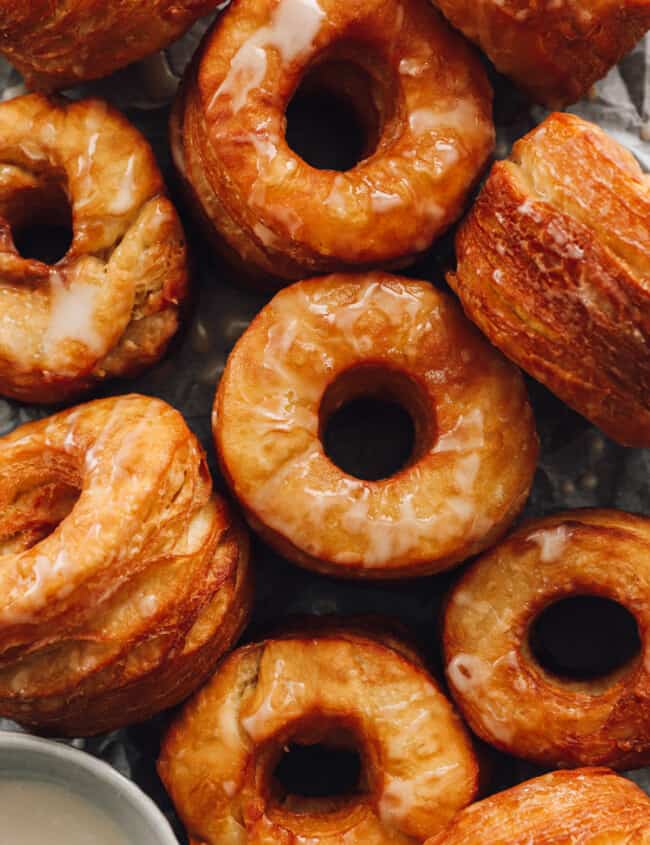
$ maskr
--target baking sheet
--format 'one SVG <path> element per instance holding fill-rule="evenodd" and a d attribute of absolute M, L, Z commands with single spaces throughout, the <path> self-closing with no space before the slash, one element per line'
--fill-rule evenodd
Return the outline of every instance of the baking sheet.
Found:
<path fill-rule="evenodd" d="M 105 386 L 94 396 L 136 391 L 161 397 L 180 409 L 208 451 L 217 486 L 222 485 L 215 466 L 210 437 L 210 411 L 215 387 L 230 348 L 266 299 L 231 285 L 227 271 L 217 263 L 183 214 L 195 255 L 198 302 L 193 318 L 165 361 L 138 379 Z M 542 444 L 541 459 L 525 516 L 542 515 L 564 508 L 595 506 L 615 507 L 650 514 L 650 450 L 630 450 L 616 445 L 536 383 L 528 382 Z M 440 668 L 435 624 L 441 599 L 454 574 L 397 585 L 353 584 L 317 576 L 292 566 L 256 541 L 255 556 L 258 572 L 255 617 L 246 637 L 252 639 L 288 615 L 298 613 L 383 613 L 399 617 L 414 629 L 434 665 Z M 73 97 L 89 93 L 106 97 L 123 110 L 151 141 L 174 194 L 174 185 L 166 139 L 168 108 L 182 71 L 210 21 L 201 21 L 181 40 L 160 54 L 104 80 L 71 92 Z M 587 99 L 570 110 L 600 124 L 634 152 L 646 170 L 650 171 L 650 36 L 601 82 Z M 154 766 L 161 733 L 170 716 L 164 715 L 145 724 L 88 740 L 76 739 L 71 743 L 103 758 L 140 785 L 160 804 L 184 842 L 180 826 L 157 778 Z M 509 82 L 493 76 L 497 93 L 495 112 L 498 128 L 497 157 L 506 157 L 513 142 L 543 118 L 544 110 L 530 106 Z M 452 260 L 451 236 L 446 237 L 408 274 L 428 279 L 443 287 L 443 267 Z M 0 436 L 22 423 L 45 415 L 54 410 L 0 400 Z M 538 772 L 533 766 L 498 755 L 493 789 L 502 788 Z M 0 96 L 7 98 L 23 92 L 20 77 L 0 58 Z M 629 775 L 650 793 L 650 768 Z M 17 727 L 0 719 L 0 729 Z"/>

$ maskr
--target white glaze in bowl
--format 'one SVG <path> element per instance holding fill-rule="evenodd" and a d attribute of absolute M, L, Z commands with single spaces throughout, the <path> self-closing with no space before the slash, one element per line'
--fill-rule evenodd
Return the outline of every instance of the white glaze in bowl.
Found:
<path fill-rule="evenodd" d="M 12 732 L 0 732 L 0 779 L 27 779 L 51 783 L 70 791 L 110 818 L 123 832 L 130 845 L 179 845 L 166 819 L 149 797 L 136 786 L 103 761 L 61 743 Z"/>

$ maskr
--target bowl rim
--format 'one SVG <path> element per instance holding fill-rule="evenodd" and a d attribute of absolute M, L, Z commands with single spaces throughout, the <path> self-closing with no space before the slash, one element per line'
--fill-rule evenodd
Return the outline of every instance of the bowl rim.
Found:
<path fill-rule="evenodd" d="M 16 751 L 33 752 L 48 757 L 56 763 L 60 769 L 77 768 L 104 782 L 108 786 L 122 795 L 136 812 L 143 816 L 151 826 L 152 832 L 157 838 L 159 845 L 180 845 L 167 819 L 153 800 L 137 785 L 119 772 L 111 765 L 87 752 L 56 740 L 42 738 L 11 730 L 0 730 L 0 754 L 5 751 Z M 39 775 L 36 768 L 34 774 Z"/>

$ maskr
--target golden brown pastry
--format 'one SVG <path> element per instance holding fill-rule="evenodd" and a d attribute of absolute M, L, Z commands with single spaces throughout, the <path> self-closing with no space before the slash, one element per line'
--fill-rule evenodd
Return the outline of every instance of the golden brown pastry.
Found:
<path fill-rule="evenodd" d="M 631 154 L 594 125 L 568 114 L 555 114 L 515 145 L 510 159 L 496 164 L 457 238 L 458 270 L 447 279 L 460 297 L 466 313 L 506 355 L 621 444 L 650 447 L 650 181 Z"/>
<path fill-rule="evenodd" d="M 650 841 L 650 799 L 631 782 L 605 769 L 582 769 L 572 772 L 559 772 L 543 775 L 474 804 L 457 815 L 447 829 L 430 839 L 425 845 L 647 845 Z"/>
<path fill-rule="evenodd" d="M 159 400 L 134 395 L 92 402 L 22 427 L 0 441 L 0 714 L 32 727 L 64 735 L 89 735 L 145 719 L 188 696 L 212 671 L 218 659 L 237 638 L 246 621 L 251 600 L 247 536 L 222 499 L 214 495 L 203 451 L 178 412 Z"/>
<path fill-rule="evenodd" d="M 31 402 L 63 401 L 112 376 L 131 376 L 161 358 L 178 327 L 181 305 L 188 293 L 188 269 L 184 233 L 174 207 L 166 197 L 164 184 L 150 147 L 142 135 L 116 111 L 98 99 L 72 103 L 31 95 L 0 104 L 0 394 Z M 28 225 L 70 223 L 74 237 L 66 255 L 54 266 L 21 256 L 14 245 L 14 235 Z"/>
<path fill-rule="evenodd" d="M 100 0 L 0 0 L 0 50 L 24 76 L 28 87 L 48 91 L 64 88 L 88 80 L 103 77 L 164 47 L 183 34 L 199 17 L 212 11 L 218 4 L 218 0 L 120 0 L 116 2 Z"/>
<path fill-rule="evenodd" d="M 379 273 L 355 276 L 339 275 L 297 283 L 277 294 L 247 329 L 230 355 L 215 400 L 213 430 L 223 472 L 253 528 L 285 557 L 303 566 L 344 577 L 385 578 L 414 576 L 441 571 L 484 549 L 501 536 L 524 504 L 535 469 L 538 446 L 534 424 L 521 374 L 485 341 L 450 299 L 425 283 Z M 414 450 L 405 468 L 380 482 L 354 478 L 337 467 L 325 454 L 320 436 L 332 412 L 359 396 L 374 396 L 398 402 L 410 413 L 416 431 Z"/>
<path fill-rule="evenodd" d="M 509 76 L 536 101 L 555 109 L 574 102 L 587 94 L 592 85 L 604 76 L 642 37 L 650 28 L 650 3 L 646 0 L 432 0 L 451 23 L 482 48 L 500 71 Z"/>
<path fill-rule="evenodd" d="M 446 698 L 423 667 L 388 644 L 352 633 L 334 631 L 318 636 L 311 632 L 243 647 L 231 655 L 220 666 L 212 681 L 189 703 L 164 740 L 158 770 L 189 833 L 191 845 L 274 845 L 308 841 L 312 845 L 414 845 L 440 829 L 476 795 L 477 765 L 468 736 Z M 273 775 L 286 743 L 358 749 L 362 759 L 362 774 L 354 794 L 317 799 L 288 794 Z"/>
<path fill-rule="evenodd" d="M 650 519 L 617 511 L 572 511 L 528 523 L 476 562 L 461 579 L 450 596 L 444 623 L 444 646 L 447 678 L 452 693 L 472 729 L 488 742 L 509 753 L 548 766 L 606 765 L 616 768 L 640 767 L 650 763 L 650 550 Z M 625 607 L 637 622 L 642 648 L 626 664 L 606 676 L 589 679 L 561 677 L 542 667 L 531 648 L 530 630 L 543 610 L 561 600 L 576 595 L 602 596 Z"/>
<path fill-rule="evenodd" d="M 493 147 L 492 94 L 480 62 L 463 40 L 453 32 L 426 0 L 357 0 L 351 4 L 332 0 L 236 0 L 215 25 L 187 77 L 172 120 L 171 140 L 176 164 L 185 181 L 191 203 L 218 250 L 246 274 L 261 281 L 302 279 L 309 275 L 345 269 L 404 266 L 422 252 L 460 215 L 469 190 L 477 179 Z M 364 159 L 347 172 L 314 169 L 290 149 L 285 138 L 285 110 L 306 74 L 315 88 L 324 87 L 352 103 L 366 131 Z"/>

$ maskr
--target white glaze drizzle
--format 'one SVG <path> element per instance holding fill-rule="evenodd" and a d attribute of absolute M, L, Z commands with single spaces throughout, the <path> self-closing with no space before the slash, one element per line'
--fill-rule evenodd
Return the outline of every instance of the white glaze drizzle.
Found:
<path fill-rule="evenodd" d="M 250 497 L 251 508 L 272 528 L 288 536 L 297 530 L 307 552 L 317 555 L 319 531 L 303 531 L 305 520 L 316 528 L 336 518 L 345 530 L 365 540 L 364 565 L 382 565 L 415 549 L 433 536 L 442 544 L 460 532 L 477 533 L 489 530 L 491 523 L 482 518 L 474 490 L 480 467 L 480 453 L 485 447 L 483 415 L 479 407 L 459 418 L 452 430 L 442 435 L 431 451 L 441 453 L 458 452 L 458 463 L 453 473 L 449 493 L 433 512 L 425 506 L 421 496 L 405 490 L 397 504 L 390 488 L 380 491 L 363 481 L 340 475 L 330 490 L 311 488 L 312 469 L 321 458 L 321 447 L 317 438 L 318 418 L 313 408 L 317 406 L 321 389 L 313 373 L 302 374 L 289 364 L 296 353 L 294 346 L 325 351 L 317 336 L 321 329 L 329 344 L 345 344 L 361 356 L 370 351 L 371 337 L 356 325 L 374 311 L 405 336 L 400 341 L 400 350 L 406 355 L 418 355 L 420 336 L 430 330 L 431 309 L 424 309 L 420 297 L 407 289 L 370 281 L 360 289 L 355 298 L 332 309 L 315 298 L 302 297 L 301 304 L 313 318 L 308 321 L 301 320 L 293 304 L 283 313 L 280 299 L 275 306 L 279 311 L 269 330 L 261 364 L 277 379 L 268 396 L 256 410 L 257 424 L 261 439 L 301 428 L 311 436 L 304 450 L 293 454 L 262 484 L 255 488 Z M 285 484 L 299 482 L 307 504 L 286 523 L 277 515 L 276 501 L 286 495 Z M 335 556 L 336 562 L 345 563 L 356 558 L 344 550 Z"/>
<path fill-rule="evenodd" d="M 439 781 L 460 767 L 458 761 L 439 765 L 430 770 L 422 772 L 411 778 L 386 777 L 380 797 L 378 807 L 379 816 L 384 824 L 398 824 L 408 819 L 415 810 L 423 805 L 423 799 L 418 793 L 423 792 L 426 796 L 428 789 L 438 791 L 440 787 Z"/>
<path fill-rule="evenodd" d="M 559 559 L 564 552 L 568 541 L 571 535 L 570 529 L 566 525 L 561 525 L 551 529 L 541 529 L 529 535 L 527 539 L 538 546 L 540 551 L 540 561 L 544 563 L 549 563 Z"/>
<path fill-rule="evenodd" d="M 491 690 L 490 683 L 496 669 L 503 662 L 518 667 L 514 653 L 510 652 L 500 658 L 493 664 L 476 655 L 462 653 L 455 655 L 446 667 L 449 682 L 456 691 L 475 706 L 477 713 L 487 732 L 496 740 L 507 744 L 512 740 L 514 728 L 500 706 L 495 693 Z"/>
<path fill-rule="evenodd" d="M 137 195 L 136 188 L 137 183 L 136 162 L 136 154 L 132 154 L 127 161 L 125 170 L 121 178 L 117 192 L 111 201 L 108 208 L 110 214 L 121 215 L 125 214 L 131 210 L 135 203 Z"/>
<path fill-rule="evenodd" d="M 303 681 L 299 681 L 287 676 L 285 660 L 278 658 L 273 667 L 273 674 L 269 689 L 258 708 L 249 716 L 241 720 L 242 727 L 254 742 L 259 741 L 265 737 L 270 727 L 272 728 L 278 717 L 286 716 L 287 709 L 295 706 L 299 698 L 305 693 L 306 685 Z"/>
<path fill-rule="evenodd" d="M 273 13 L 269 24 L 257 30 L 239 49 L 231 61 L 228 74 L 216 91 L 209 107 L 210 112 L 222 96 L 230 96 L 232 113 L 238 112 L 246 103 L 251 91 L 260 87 L 266 75 L 267 67 L 266 49 L 277 48 L 283 63 L 288 64 L 305 54 L 310 50 L 319 31 L 325 14 L 316 0 L 280 0 Z"/>
<path fill-rule="evenodd" d="M 43 349 L 45 356 L 49 358 L 56 354 L 57 347 L 66 341 L 74 341 L 82 343 L 93 355 L 100 355 L 104 350 L 104 339 L 96 325 L 96 314 L 100 288 L 85 282 L 77 276 L 67 277 L 54 269 L 50 274 L 50 312 L 47 328 L 43 338 Z"/>
<path fill-rule="evenodd" d="M 411 130 L 416 136 L 428 133 L 455 130 L 461 137 L 467 133 L 474 132 L 485 123 L 476 103 L 472 100 L 466 98 L 459 101 L 448 109 L 436 109 L 428 107 L 423 107 L 412 111 L 409 115 L 409 125 Z"/>

